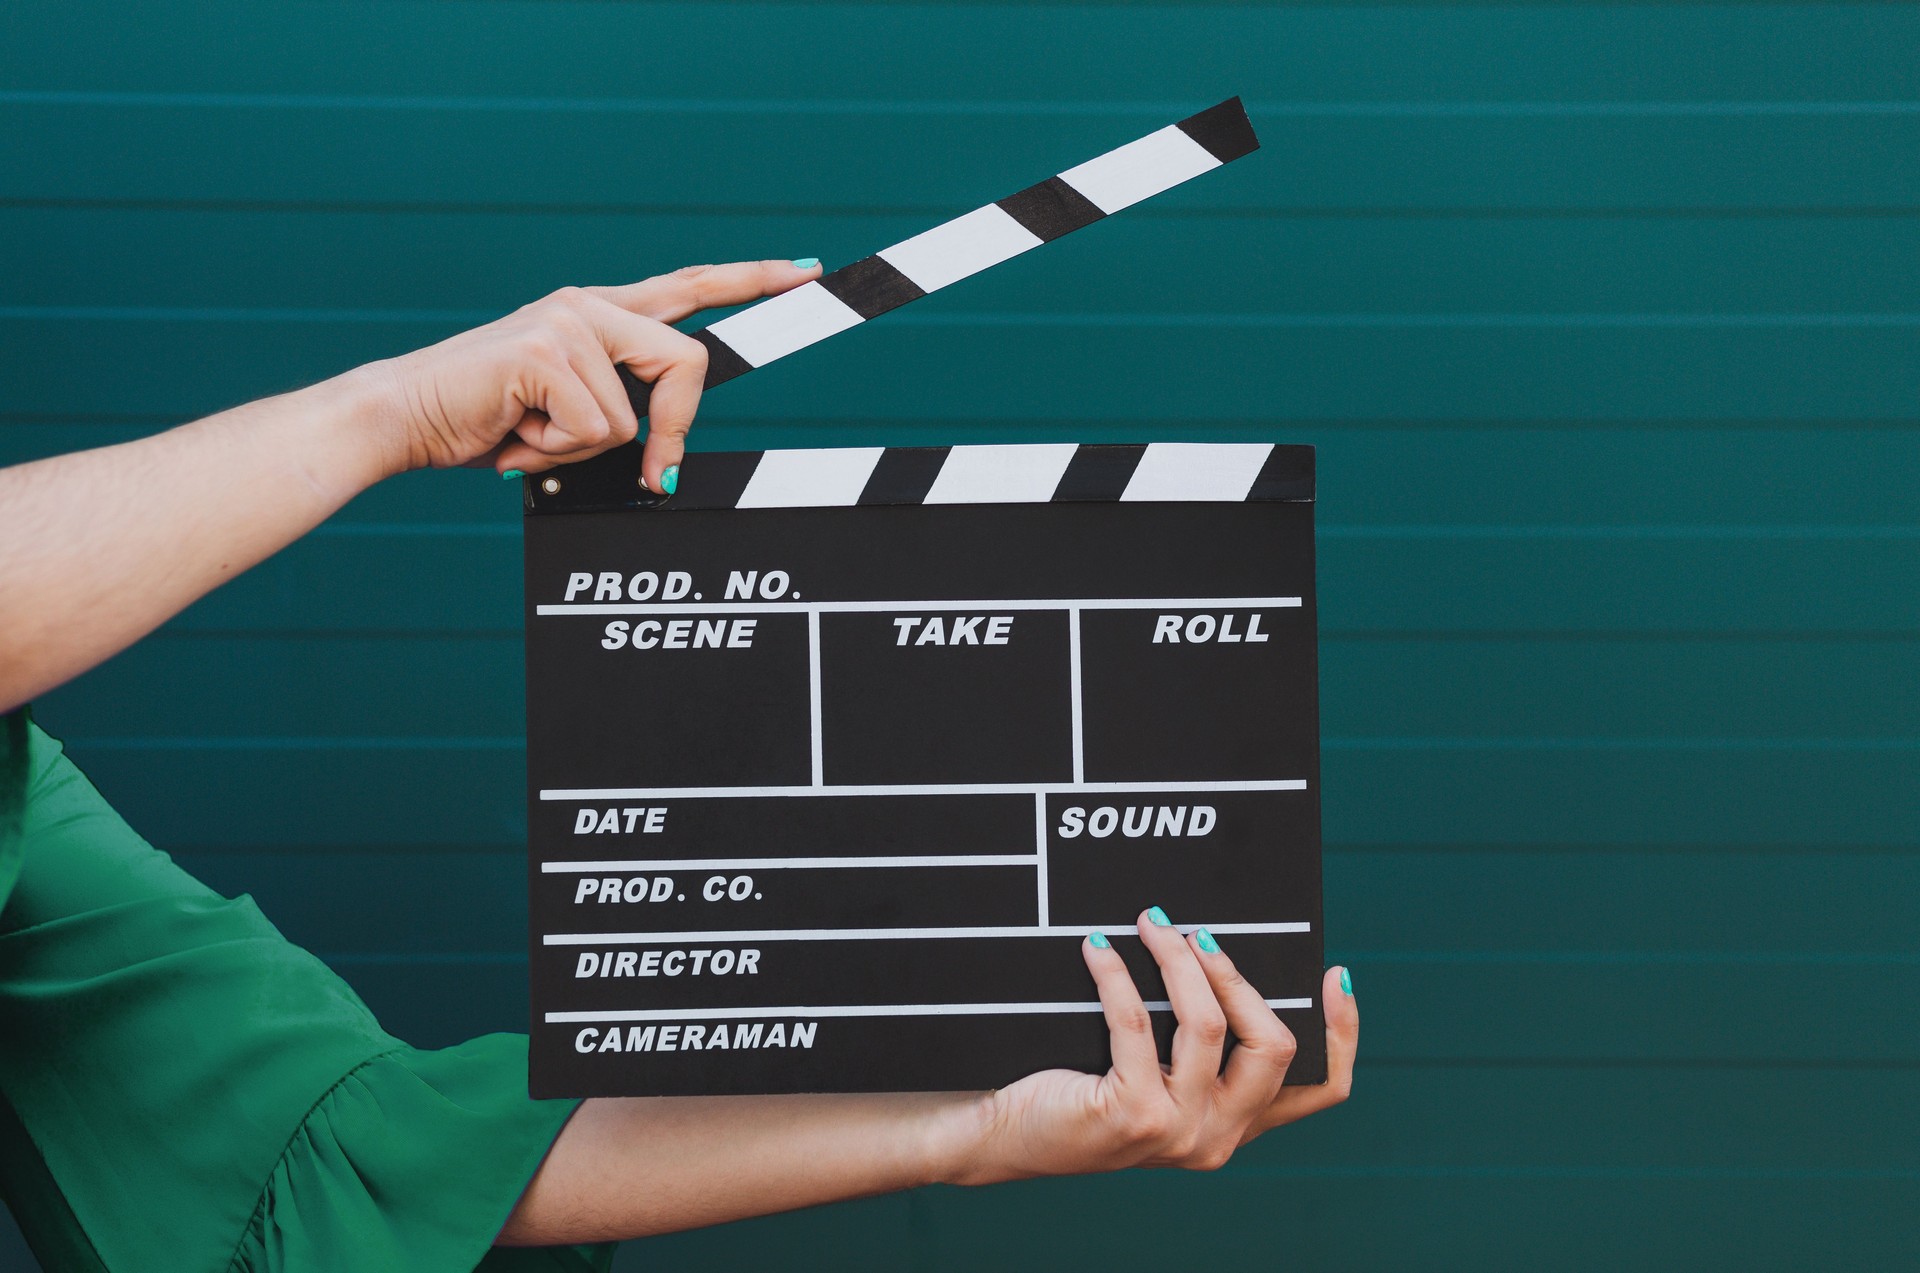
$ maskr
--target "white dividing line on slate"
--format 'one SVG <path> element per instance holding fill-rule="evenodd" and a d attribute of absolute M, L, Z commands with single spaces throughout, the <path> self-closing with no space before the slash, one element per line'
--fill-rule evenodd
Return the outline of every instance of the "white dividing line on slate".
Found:
<path fill-rule="evenodd" d="M 1084 926 L 1055 925 L 992 926 L 929 928 L 816 928 L 693 932 L 545 934 L 541 941 L 548 946 L 641 945 L 791 941 L 965 939 L 990 939 L 1032 937 L 1084 937 L 1093 930 L 1123 937 L 1137 932 L 1133 923 Z M 1248 922 L 1206 925 L 1211 932 L 1222 935 L 1245 934 L 1305 933 L 1312 930 L 1309 922 Z M 1179 932 L 1190 933 L 1198 926 L 1179 925 Z"/>
<path fill-rule="evenodd" d="M 1035 823 L 1036 843 L 1035 858 L 1037 865 L 1037 914 L 1039 926 L 1046 927 L 1050 925 L 1049 875 L 1046 859 L 1049 835 L 1046 814 L 1046 799 L 1044 794 L 1035 794 Z"/>
<path fill-rule="evenodd" d="M 548 1012 L 543 1019 L 550 1024 L 579 1023 L 748 1019 L 923 1016 L 1028 1015 L 1075 1013 L 1100 1013 L 1103 1006 L 1096 1001 L 1060 1001 L 1050 1002 L 915 1004 L 897 1005 L 803 1005 L 708 1008 Z M 1273 1009 L 1304 1009 L 1313 1007 L 1312 998 L 1271 998 L 1264 1001 Z M 1166 1012 L 1173 1010 L 1169 1001 L 1146 1001 L 1149 1011 Z"/>
<path fill-rule="evenodd" d="M 1219 781 L 1030 783 L 739 786 L 663 788 L 542 789 L 541 801 L 591 801 L 621 799 L 682 799 L 764 797 L 848 797 L 910 795 L 986 795 L 1196 793 L 1255 791 L 1305 791 L 1305 779 L 1277 780 L 1225 780 Z"/>
<path fill-rule="evenodd" d="M 904 600 L 858 601 L 757 601 L 614 603 L 550 603 L 537 606 L 538 615 L 596 615 L 607 616 L 684 614 L 889 613 L 948 611 L 1138 610 L 1276 609 L 1301 607 L 1301 597 L 1281 597 L 1105 599 L 1001 599 L 924 601 Z"/>
<path fill-rule="evenodd" d="M 1085 781 L 1082 660 L 1080 609 L 1076 607 L 1068 612 L 1070 674 L 1069 678 L 1072 748 L 1072 775 L 1074 783 L 1081 783 Z"/>
<path fill-rule="evenodd" d="M 824 754 L 820 622 L 819 612 L 815 611 L 808 614 L 809 634 L 808 652 L 809 670 L 810 737 L 810 762 L 811 786 L 818 788 L 824 785 Z"/>
<path fill-rule="evenodd" d="M 1031 866 L 1044 860 L 1037 854 L 965 854 L 947 855 L 853 856 L 574 861 L 541 863 L 542 873 L 572 873 L 587 874 L 611 871 L 657 873 L 671 871 L 878 868 L 980 866 Z"/>

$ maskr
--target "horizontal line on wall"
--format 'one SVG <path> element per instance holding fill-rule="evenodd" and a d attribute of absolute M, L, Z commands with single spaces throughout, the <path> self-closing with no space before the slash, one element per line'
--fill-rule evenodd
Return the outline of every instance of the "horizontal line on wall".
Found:
<path fill-rule="evenodd" d="M 1700 737 L 1550 737 L 1443 738 L 1439 737 L 1329 737 L 1322 740 L 1323 750 L 1349 752 L 1563 751 L 1596 750 L 1621 751 L 1748 752 L 1781 751 L 1875 752 L 1920 750 L 1920 737 L 1862 738 L 1802 737 L 1784 738 Z"/>
<path fill-rule="evenodd" d="M 1405 1055 L 1364 1058 L 1360 1063 L 1366 1069 L 1429 1070 L 1538 1070 L 1558 1071 L 1578 1069 L 1712 1071 L 1716 1070 L 1793 1072 L 1821 1070 L 1864 1071 L 1899 1071 L 1920 1069 L 1920 1058 L 1762 1058 L 1731 1056 L 1707 1057 L 1515 1057 L 1493 1056 L 1466 1057 Z"/>
<path fill-rule="evenodd" d="M 1920 525 L 1631 525 L 1627 526 L 1412 524 L 1408 525 L 1322 525 L 1316 528 L 1316 537 L 1323 540 L 1409 540 L 1454 539 L 1624 541 L 1653 540 L 1758 540 L 1762 541 L 1882 539 L 1901 540 L 1920 539 Z"/>
<path fill-rule="evenodd" d="M 527 966 L 530 956 L 524 951 L 445 952 L 313 952 L 327 964 L 338 967 L 385 967 L 413 965 L 438 967 L 475 965 L 482 966 Z"/>
<path fill-rule="evenodd" d="M 845 98 L 664 98 L 47 89 L 0 90 L 0 105 L 74 107 L 191 107 L 237 109 L 366 110 L 460 113 L 669 114 L 811 116 L 863 116 L 1175 119 L 1193 112 L 1195 101 L 904 100 Z M 1295 119 L 1449 118 L 1896 117 L 1920 115 L 1920 101 L 1897 99 L 1867 100 L 1584 100 L 1435 101 L 1384 99 L 1372 101 L 1249 100 L 1244 104 L 1251 117 Z"/>
<path fill-rule="evenodd" d="M 1478 841 L 1467 843 L 1427 842 L 1354 842 L 1331 840 L 1323 842 L 1323 851 L 1333 854 L 1369 854 L 1467 856 L 1483 854 L 1524 855 L 1592 854 L 1597 855 L 1664 855 L 1740 857 L 1754 855 L 1780 856 L 1784 855 L 1913 856 L 1920 853 L 1920 845 L 1881 842 L 1800 844 L 1792 843 L 1760 844 L 1736 842 L 1562 843 L 1509 843 Z"/>
<path fill-rule="evenodd" d="M 1580 751 L 1764 752 L 1768 751 L 1895 752 L 1920 750 L 1920 737 L 1906 738 L 1578 737 L 1331 737 L 1322 740 L 1322 750 L 1347 752 Z M 292 750 L 398 750 L 519 751 L 525 747 L 521 736 L 358 735 L 354 736 L 209 735 L 99 736 L 68 734 L 64 741 L 70 749 L 99 751 Z M 1297 789 L 1290 780 L 1245 784 L 1224 781 L 1195 783 L 1171 780 L 1164 783 L 1143 781 L 1120 784 L 1066 783 L 949 784 L 957 791 L 962 787 L 1031 794 L 1036 790 L 1170 790 Z M 712 794 L 731 795 L 876 793 L 881 788 L 768 787 L 711 788 Z M 545 796 L 555 800 L 635 798 L 664 794 L 664 790 L 634 789 L 630 796 L 553 790 Z M 911 784 L 898 788 L 904 794 L 920 790 Z"/>
<path fill-rule="evenodd" d="M 328 538 L 401 537 L 495 538 L 519 539 L 523 532 L 521 511 L 516 507 L 509 510 L 512 520 L 499 522 L 398 523 L 392 522 L 354 522 L 346 521 L 325 523 L 309 532 L 309 536 Z M 513 496 L 512 504 L 519 505 L 517 485 L 504 492 Z"/>
<path fill-rule="evenodd" d="M 1905 642 L 1920 640 L 1920 628 L 1837 630 L 1805 629 L 1711 629 L 1487 628 L 1483 629 L 1347 628 L 1321 625 L 1320 640 L 1428 643 L 1489 642 L 1493 641 L 1638 644 L 1676 642 L 1705 644 L 1734 643 L 1827 643 L 1835 644 Z"/>
<path fill-rule="evenodd" d="M 953 203 L 931 200 L 917 204 L 657 204 L 566 202 L 439 200 L 242 200 L 225 196 L 182 198 L 178 196 L 0 196 L 0 209 L 116 209 L 120 211 L 239 211 L 245 213 L 367 213 L 374 215 L 475 215 L 589 217 L 912 217 L 952 213 Z M 1361 219 L 1392 221 L 1698 221 L 1735 218 L 1739 221 L 1808 221 L 1812 219 L 1909 219 L 1920 216 L 1920 204 L 1584 204 L 1535 207 L 1528 205 L 1402 204 L 1242 204 L 1166 205 L 1126 209 L 1130 218 L 1160 221 L 1207 221 L 1211 219 L 1266 221 L 1319 221 Z"/>
<path fill-rule="evenodd" d="M 1805 965 L 1920 967 L 1920 952 L 1816 951 L 1515 950 L 1456 951 L 1389 950 L 1361 951 L 1343 949 L 1328 953 L 1329 962 L 1342 961 L 1357 965 L 1492 965 L 1496 964 L 1715 967 L 1767 967 Z"/>
<path fill-rule="evenodd" d="M 996 440 L 1100 441 L 1109 436 L 1124 440 L 1173 435 L 1201 441 L 1245 440 L 1249 433 L 1268 441 L 1277 432 L 1295 436 L 1322 431 L 1532 431 L 1547 432 L 1800 431 L 1809 432 L 1909 430 L 1920 423 L 1920 407 L 1912 418 L 1836 418 L 1829 420 L 1797 418 L 1596 418 L 1480 417 L 1452 419 L 1408 418 L 1290 418 L 1156 417 L 1150 420 L 1058 417 L 1008 417 L 1002 418 L 889 416 L 877 419 L 782 415 L 776 418 L 728 417 L 716 399 L 695 432 L 693 454 L 730 449 L 770 449 L 774 446 L 724 445 L 721 438 L 777 431 L 783 437 L 811 431 L 831 432 L 842 445 L 870 444 L 877 438 L 889 445 L 942 445 L 958 436 Z M 69 413 L 0 410 L 0 427 L 166 427 L 192 417 L 162 413 Z"/>
<path fill-rule="evenodd" d="M 221 750 L 288 751 L 311 750 L 346 751 L 524 751 L 525 744 L 523 736 L 478 737 L 472 736 L 256 736 L 89 736 L 67 733 L 61 738 L 68 751 L 217 751 Z"/>
<path fill-rule="evenodd" d="M 931 201 L 900 205 L 779 203 L 756 204 L 588 202 L 289 199 L 18 195 L 0 197 L 0 209 L 305 213 L 390 215 L 609 216 L 734 216 L 847 218 L 856 216 L 920 217 L 953 213 L 954 203 Z M 1688 220 L 1715 219 L 1763 220 L 1902 219 L 1920 218 L 1920 205 L 1612 205 L 1584 203 L 1570 206 L 1434 205 L 1169 205 L 1128 209 L 1130 219 L 1389 220 Z"/>
<path fill-rule="evenodd" d="M 1673 541 L 1920 540 L 1920 525 L 1705 525 L 1693 526 L 1443 525 L 1319 525 L 1315 532 L 1320 541 L 1523 540 L 1626 541 Z M 511 522 L 330 522 L 312 530 L 310 536 L 354 538 L 379 537 L 518 538 L 523 534 L 521 520 L 516 511 Z M 673 607 L 669 604 L 654 607 L 650 612 L 665 612 Z M 627 607 L 605 613 L 639 612 Z M 912 608 L 916 603 L 901 603 L 900 608 Z M 688 462 L 697 464 L 698 452 Z"/>
<path fill-rule="evenodd" d="M 144 641 L 179 639 L 194 640 L 236 640 L 261 641 L 273 639 L 432 642 L 474 640 L 522 641 L 525 633 L 520 625 L 496 628 L 483 625 L 457 628 L 360 628 L 345 626 L 334 628 L 311 628 L 294 625 L 242 628 L 196 627 L 176 623 L 148 635 Z"/>
<path fill-rule="evenodd" d="M 1327 1166 L 1317 1167 L 1228 1163 L 1221 1175 L 1296 1180 L 1326 1179 L 1355 1180 L 1381 1179 L 1466 1180 L 1662 1181 L 1778 1181 L 1837 1182 L 1920 1181 L 1920 1168 L 1794 1168 L 1690 1166 L 1466 1166 Z"/>
<path fill-rule="evenodd" d="M 1423 314 L 1307 313 L 934 313 L 888 316 L 888 325 L 914 327 L 1170 327 L 1247 329 L 1562 328 L 1899 328 L 1920 326 L 1920 312 L 1748 313 L 1445 313 Z M 499 317 L 504 310 L 343 309 L 268 307 L 0 306 L 0 321 L 201 322 L 275 322 L 313 324 L 481 324 Z"/>

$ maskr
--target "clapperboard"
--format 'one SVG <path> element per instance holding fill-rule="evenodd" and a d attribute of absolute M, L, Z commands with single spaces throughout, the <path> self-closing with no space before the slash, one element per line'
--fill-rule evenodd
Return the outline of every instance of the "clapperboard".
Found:
<path fill-rule="evenodd" d="M 1108 1036 L 1078 943 L 1103 931 L 1135 972 L 1164 1044 L 1174 1022 L 1133 917 L 1157 903 L 1184 929 L 1207 925 L 1300 1040 L 1289 1082 L 1324 1081 L 1312 448 L 1291 445 L 1171 443 L 791 450 L 693 455 L 670 500 L 642 487 L 638 446 L 527 480 L 525 521 L 532 988 L 531 1090 L 538 1096 L 980 1089 L 1048 1068 L 1106 1069 Z M 740 374 L 1253 150 L 1254 136 L 1235 100 L 707 328 L 711 383 Z"/>

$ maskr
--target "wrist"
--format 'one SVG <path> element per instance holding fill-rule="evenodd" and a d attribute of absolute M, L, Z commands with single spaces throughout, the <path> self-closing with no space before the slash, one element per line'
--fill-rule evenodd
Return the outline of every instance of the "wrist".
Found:
<path fill-rule="evenodd" d="M 288 396 L 306 436 L 299 453 L 305 457 L 310 480 L 345 502 L 372 485 L 415 467 L 406 435 L 398 382 L 389 361 L 365 364 Z"/>
<path fill-rule="evenodd" d="M 992 1093 L 957 1093 L 931 1106 L 922 1131 L 921 1183 L 968 1185 L 991 1183 L 998 1179 L 987 1166 L 994 1122 Z"/>

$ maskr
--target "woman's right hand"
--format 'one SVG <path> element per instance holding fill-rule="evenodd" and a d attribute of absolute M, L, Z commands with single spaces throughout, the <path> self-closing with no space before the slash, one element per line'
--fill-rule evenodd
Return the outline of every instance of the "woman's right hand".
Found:
<path fill-rule="evenodd" d="M 487 463 L 502 473 L 537 472 L 591 457 L 637 437 L 638 421 L 616 369 L 623 365 L 652 387 L 642 475 L 651 490 L 672 492 L 667 470 L 677 468 L 702 391 L 708 356 L 705 345 L 668 325 L 707 309 L 736 305 L 789 291 L 819 277 L 819 265 L 775 260 L 690 267 L 625 286 L 565 288 L 496 320 L 420 350 L 349 373 L 376 387 L 387 472 Z"/>
<path fill-rule="evenodd" d="M 1281 1087 L 1296 1047 L 1293 1036 L 1210 936 L 1183 937 L 1155 907 L 1138 918 L 1139 934 L 1159 965 L 1177 1021 L 1169 1067 L 1161 1064 L 1146 1007 L 1123 961 L 1102 939 L 1082 942 L 1082 953 L 1095 980 L 1110 1032 L 1113 1067 L 1103 1076 L 1063 1070 L 1043 1071 L 983 1097 L 961 1113 L 957 1143 L 941 1176 L 953 1183 L 980 1184 L 1034 1176 L 1101 1172 L 1140 1165 L 1215 1170 L 1239 1147 L 1268 1129 L 1340 1103 L 1351 1091 L 1358 1030 L 1358 1010 L 1342 968 L 1328 969 L 1322 985 L 1327 1031 L 1328 1080 L 1325 1085 Z M 1238 1045 L 1225 1052 L 1230 1033 Z"/>

